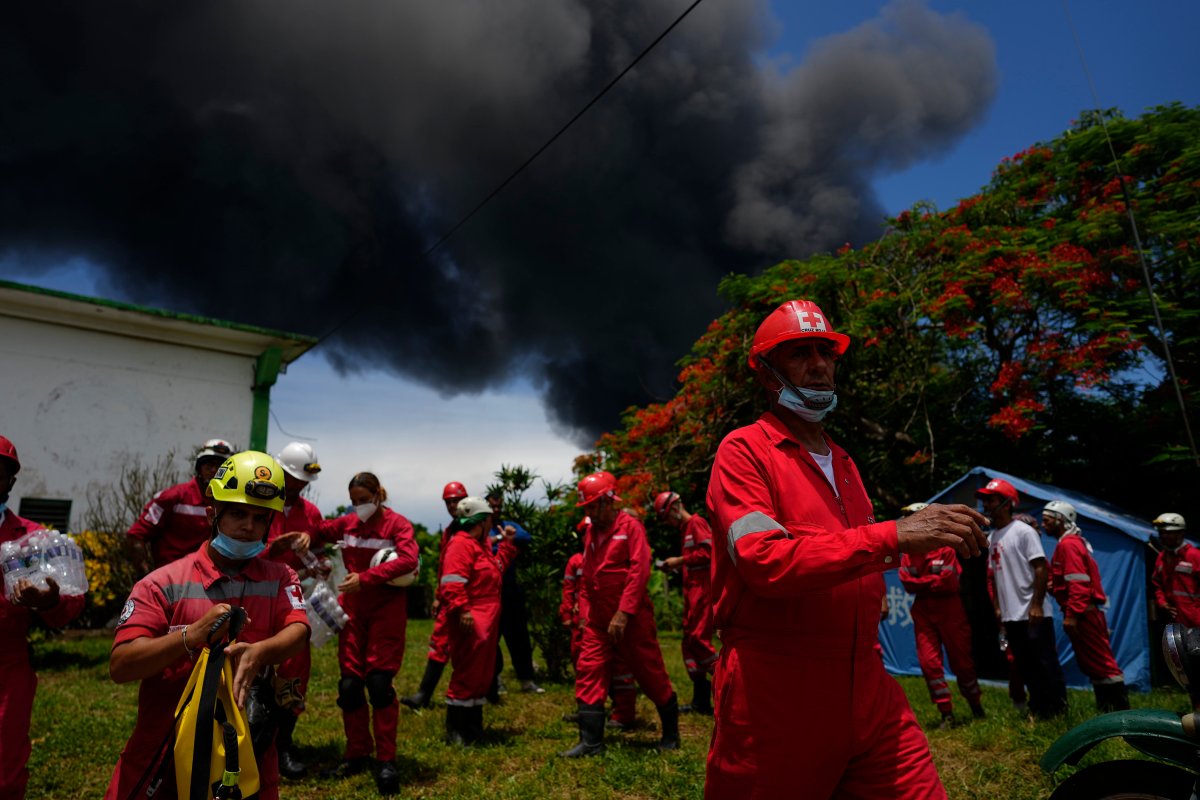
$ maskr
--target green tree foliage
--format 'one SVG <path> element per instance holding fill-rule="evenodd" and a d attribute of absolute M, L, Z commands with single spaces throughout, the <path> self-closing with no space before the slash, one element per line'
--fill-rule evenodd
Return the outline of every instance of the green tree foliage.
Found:
<path fill-rule="evenodd" d="M 929 494 L 976 463 L 1105 497 L 1147 515 L 1183 506 L 1197 470 L 1187 455 L 1180 414 L 1162 368 L 1163 340 L 1155 327 L 1126 205 L 1132 206 L 1172 350 L 1194 420 L 1200 376 L 1200 263 L 1200 110 L 1175 105 L 1157 107 L 1134 121 L 1106 111 L 1105 118 L 1121 168 L 1115 168 L 1098 114 L 1089 114 L 1062 136 L 1003 160 L 985 189 L 944 212 L 920 204 L 892 219 L 886 236 L 864 248 L 778 264 L 757 276 L 730 275 L 720 286 L 732 309 L 712 323 L 681 363 L 679 392 L 668 402 L 627 410 L 620 429 L 603 437 L 585 468 L 602 464 L 618 474 L 625 499 L 642 506 L 667 485 L 700 510 L 713 455 L 723 434 L 754 419 L 765 405 L 745 358 L 757 324 L 778 304 L 796 297 L 812 298 L 854 343 L 839 366 L 839 407 L 828 421 L 831 434 L 854 455 L 883 514 Z"/>

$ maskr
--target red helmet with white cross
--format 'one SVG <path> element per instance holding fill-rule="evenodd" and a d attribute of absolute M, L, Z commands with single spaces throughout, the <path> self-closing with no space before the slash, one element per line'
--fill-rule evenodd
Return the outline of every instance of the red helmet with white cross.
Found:
<path fill-rule="evenodd" d="M 680 501 L 680 495 L 671 491 L 667 491 L 658 494 L 655 499 L 653 506 L 656 514 L 660 517 L 666 515 L 672 506 L 676 503 Z"/>
<path fill-rule="evenodd" d="M 578 485 L 579 502 L 575 505 L 578 507 L 585 506 L 605 497 L 617 498 L 616 489 L 616 479 L 612 474 L 606 471 L 599 471 L 584 477 Z"/>
<path fill-rule="evenodd" d="M 984 487 L 976 491 L 976 496 L 981 497 L 989 495 L 997 495 L 1010 500 L 1014 507 L 1019 503 L 1019 494 L 1012 484 L 1002 479 L 991 479 Z"/>
<path fill-rule="evenodd" d="M 819 307 L 810 300 L 792 300 L 783 304 L 766 317 L 757 330 L 751 346 L 748 362 L 751 368 L 758 369 L 758 357 L 764 356 L 775 347 L 788 340 L 803 338 L 819 338 L 832 342 L 838 355 L 844 354 L 851 342 L 848 336 L 835 332 Z"/>
<path fill-rule="evenodd" d="M 443 500 L 462 499 L 469 495 L 463 484 L 459 482 L 451 482 L 446 484 L 443 490 Z"/>

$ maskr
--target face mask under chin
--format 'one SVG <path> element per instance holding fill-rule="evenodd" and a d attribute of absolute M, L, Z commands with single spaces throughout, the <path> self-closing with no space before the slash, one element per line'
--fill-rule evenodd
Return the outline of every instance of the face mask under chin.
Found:
<path fill-rule="evenodd" d="M 262 540 L 246 541 L 237 540 L 218 531 L 217 535 L 211 541 L 213 548 L 224 557 L 233 560 L 247 560 L 258 555 L 266 548 Z"/>
<path fill-rule="evenodd" d="M 820 422 L 837 406 L 837 396 L 835 391 L 828 391 L 808 390 L 784 384 L 779 391 L 778 400 L 779 405 L 793 412 L 802 419 L 811 422 Z"/>

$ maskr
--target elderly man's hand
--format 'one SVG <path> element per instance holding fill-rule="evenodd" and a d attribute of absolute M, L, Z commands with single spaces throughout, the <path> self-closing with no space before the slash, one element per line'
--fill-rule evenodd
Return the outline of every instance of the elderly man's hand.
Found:
<path fill-rule="evenodd" d="M 963 557 L 972 557 L 987 549 L 987 541 L 981 527 L 987 524 L 986 518 L 974 509 L 962 504 L 943 505 L 934 504 L 907 517 L 897 520 L 898 548 L 902 553 L 920 554 L 945 546 L 952 546 Z"/>

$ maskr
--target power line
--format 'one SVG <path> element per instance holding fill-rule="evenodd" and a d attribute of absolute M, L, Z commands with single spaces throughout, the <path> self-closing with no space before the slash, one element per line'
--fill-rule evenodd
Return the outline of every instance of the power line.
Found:
<path fill-rule="evenodd" d="M 1161 316 L 1154 290 L 1154 286 L 1133 209 L 1132 199 L 1128 186 L 1128 180 L 1123 171 L 1110 134 L 1096 87 L 1076 28 L 1071 15 L 1068 0 L 1062 0 L 1064 11 L 1096 109 L 1097 114 L 1121 187 L 1128 218 L 1152 311 L 1161 339 L 1165 361 L 1180 411 L 1187 440 L 1194 462 L 1200 468 L 1200 455 L 1191 427 L 1185 401 L 1172 358 L 1168 335 Z"/>
<path fill-rule="evenodd" d="M 635 67 L 703 1 L 695 0 L 623 69 L 604 86 L 598 93 L 522 163 L 419 256 L 423 261 L 436 251 L 527 168 L 599 101 L 628 73 Z M 313 348 L 319 346 L 360 312 L 352 310 L 335 323 L 328 331 L 320 336 Z"/>

